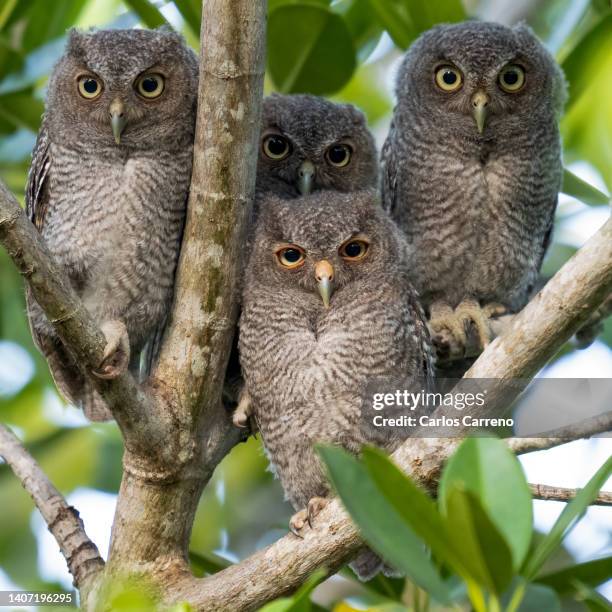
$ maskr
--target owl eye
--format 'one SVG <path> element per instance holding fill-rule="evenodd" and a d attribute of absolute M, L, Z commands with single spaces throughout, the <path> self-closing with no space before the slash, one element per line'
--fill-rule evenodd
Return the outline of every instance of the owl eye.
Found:
<path fill-rule="evenodd" d="M 305 254 L 303 250 L 296 245 L 290 245 L 281 248 L 276 251 L 276 256 L 280 264 L 284 267 L 291 269 L 301 266 L 305 260 Z"/>
<path fill-rule="evenodd" d="M 352 153 L 352 148 L 346 144 L 335 144 L 328 148 L 326 152 L 326 157 L 330 164 L 337 167 L 344 167 L 348 165 L 351 159 Z"/>
<path fill-rule="evenodd" d="M 139 77 L 136 81 L 136 90 L 143 98 L 152 99 L 159 97 L 163 93 L 165 85 L 165 79 L 161 74 L 155 73 L 149 73 Z"/>
<path fill-rule="evenodd" d="M 340 247 L 339 252 L 340 256 L 346 260 L 353 261 L 363 259 L 369 250 L 369 244 L 365 239 L 359 238 L 352 238 L 346 242 Z"/>
<path fill-rule="evenodd" d="M 284 137 L 276 134 L 265 136 L 262 145 L 263 151 L 266 156 L 272 160 L 279 161 L 287 157 L 291 150 L 290 142 Z"/>
<path fill-rule="evenodd" d="M 446 65 L 438 68 L 435 74 L 435 82 L 439 88 L 446 92 L 454 92 L 461 88 L 463 80 L 461 72 L 456 68 L 450 65 Z"/>
<path fill-rule="evenodd" d="M 80 95 L 85 99 L 92 100 L 98 97 L 101 93 L 103 88 L 100 80 L 92 75 L 83 75 L 78 80 L 78 90 Z"/>
<path fill-rule="evenodd" d="M 498 77 L 500 87 L 505 91 L 511 93 L 517 92 L 523 87 L 525 80 L 525 72 L 523 68 L 517 65 L 511 64 L 503 68 Z"/>

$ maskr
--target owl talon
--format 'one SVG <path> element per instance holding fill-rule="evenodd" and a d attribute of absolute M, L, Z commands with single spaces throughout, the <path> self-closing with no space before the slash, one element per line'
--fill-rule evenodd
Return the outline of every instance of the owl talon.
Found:
<path fill-rule="evenodd" d="M 301 539 L 303 539 L 303 534 L 302 536 L 301 531 L 308 522 L 308 509 L 302 509 L 296 513 L 290 518 L 289 525 L 290 531 L 295 535 Z"/>
<path fill-rule="evenodd" d="M 457 315 L 449 305 L 444 302 L 434 302 L 430 308 L 430 317 L 429 324 L 432 334 L 432 340 L 435 346 L 439 348 L 444 354 L 453 355 L 463 355 L 467 339 L 465 331 L 464 323 Z"/>
<path fill-rule="evenodd" d="M 97 369 L 93 370 L 93 374 L 97 377 L 106 380 L 115 379 L 128 370 L 130 355 L 129 336 L 124 323 L 119 320 L 105 321 L 100 327 L 105 336 L 106 340 L 106 344 L 101 362 Z"/>
<path fill-rule="evenodd" d="M 491 330 L 489 325 L 489 321 L 492 317 L 500 315 L 507 311 L 503 305 L 496 303 L 491 303 L 481 307 L 477 300 L 471 299 L 466 299 L 459 304 L 455 311 L 456 315 L 463 323 L 466 329 L 473 325 L 476 331 L 478 342 L 478 349 L 483 350 L 491 343 Z"/>
<path fill-rule="evenodd" d="M 313 521 L 328 503 L 328 501 L 326 498 L 318 497 L 314 497 L 309 500 L 307 507 L 307 519 L 308 523 L 311 528 L 313 527 Z"/>
<path fill-rule="evenodd" d="M 249 424 L 249 419 L 252 414 L 252 410 L 251 399 L 245 387 L 241 392 L 238 404 L 232 416 L 233 423 L 236 427 L 243 428 L 247 428 Z"/>

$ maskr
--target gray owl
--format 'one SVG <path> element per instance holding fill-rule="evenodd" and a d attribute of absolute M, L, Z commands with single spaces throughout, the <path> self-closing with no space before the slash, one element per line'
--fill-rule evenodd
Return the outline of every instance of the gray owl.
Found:
<path fill-rule="evenodd" d="M 28 214 L 50 250 L 106 336 L 107 344 L 103 359 L 95 373 L 102 378 L 114 378 L 128 367 L 138 374 L 141 351 L 159 337 L 170 305 L 191 173 L 193 139 L 197 90 L 197 58 L 179 35 L 166 30 L 115 30 L 84 33 L 71 30 L 65 52 L 55 67 L 50 80 L 44 117 L 33 155 L 26 196 Z M 87 416 L 95 421 L 111 417 L 105 404 L 89 385 L 31 294 L 28 298 L 28 313 L 34 340 L 46 358 L 58 388 L 67 400 L 83 407 Z"/>
<path fill-rule="evenodd" d="M 352 105 L 339 104 L 311 95 L 280 95 L 276 94 L 264 99 L 260 150 L 257 171 L 257 193 L 269 192 L 286 197 L 297 197 L 318 189 L 331 189 L 346 192 L 375 186 L 377 178 L 377 155 L 373 138 L 368 129 L 364 115 Z"/>
<path fill-rule="evenodd" d="M 511 28 L 494 23 L 470 22 L 435 27 L 421 36 L 407 52 L 397 76 L 397 101 L 390 130 L 382 152 L 383 205 L 406 234 L 412 250 L 413 279 L 429 315 L 435 341 L 464 349 L 467 328 L 474 326 L 483 348 L 490 340 L 489 317 L 506 311 L 515 312 L 525 304 L 538 273 L 550 239 L 562 171 L 558 121 L 565 99 L 565 84 L 560 68 L 528 27 L 521 25 Z"/>
<path fill-rule="evenodd" d="M 432 366 L 430 340 L 424 316 L 409 279 L 406 239 L 382 209 L 374 192 L 369 190 L 347 194 L 323 190 L 300 199 L 299 203 L 269 195 L 262 204 L 245 281 L 239 340 L 240 357 L 254 416 L 272 465 L 290 502 L 298 512 L 291 518 L 290 527 L 296 534 L 315 517 L 331 491 L 313 446 L 318 443 L 336 444 L 357 454 L 364 444 L 373 443 L 392 451 L 398 443 L 387 435 L 377 438 L 375 433 L 361 427 L 361 407 L 368 385 L 380 380 L 412 379 L 422 388 L 430 384 Z M 352 565 L 363 579 L 379 571 L 382 562 L 368 551 Z"/>

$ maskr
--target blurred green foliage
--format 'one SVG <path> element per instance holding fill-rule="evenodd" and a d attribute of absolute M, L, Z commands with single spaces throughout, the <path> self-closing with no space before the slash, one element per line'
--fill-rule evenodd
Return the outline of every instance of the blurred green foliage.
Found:
<path fill-rule="evenodd" d="M 601 174 L 609 193 L 612 186 L 612 16 L 608 0 L 534 0 L 521 3 L 522 13 L 517 16 L 513 0 L 436 0 L 269 0 L 267 92 L 307 92 L 329 95 L 336 100 L 354 103 L 365 111 L 379 142 L 383 140 L 393 104 L 389 86 L 393 68 L 401 53 L 419 33 L 438 22 L 452 22 L 496 11 L 502 19 L 508 12 L 527 21 L 556 54 L 567 75 L 571 96 L 562 126 L 566 163 L 585 162 Z M 0 0 L 0 177 L 22 199 L 30 154 L 42 113 L 47 78 L 63 47 L 67 28 L 155 26 L 168 23 L 182 31 L 190 45 L 198 46 L 201 0 Z M 0 347 L 24 348 L 33 364 L 33 375 L 16 391 L 0 393 L 0 418 L 19 432 L 56 485 L 67 495 L 83 487 L 115 493 L 119 485 L 122 445 L 115 425 L 90 426 L 57 408 L 57 400 L 45 363 L 33 346 L 26 323 L 22 284 L 4 252 L 0 250 Z M 258 441 L 252 439 L 236 448 L 218 469 L 201 502 L 192 536 L 192 564 L 197 574 L 211 573 L 285 534 L 291 510 L 270 472 Z M 5 466 L 0 465 L 0 569 L 19 587 L 33 589 L 58 589 L 59 585 L 46 583 L 37 570 L 37 543 L 32 530 L 32 502 Z M 380 609 L 392 610 L 407 587 L 403 580 L 380 577 L 363 586 L 354 585 L 354 597 L 361 602 L 376 602 Z M 590 206 L 606 205 L 609 197 L 570 173 L 566 173 L 564 190 Z M 575 251 L 576 245 L 555 240 L 545 264 L 545 274 L 553 274 Z M 510 555 L 514 561 L 525 552 L 527 513 L 514 539 L 498 522 L 490 524 L 501 538 L 509 538 Z M 414 551 L 422 574 L 413 578 L 441 586 L 425 555 Z M 269 609 L 307 610 L 310 582 L 297 602 L 290 600 Z M 597 565 L 578 574 L 584 600 L 596 598 L 585 575 L 602 569 Z M 559 210 L 558 223 L 573 224 L 575 209 Z M 341 596 L 335 608 L 337 612 L 355 609 Z M 612 347 L 612 322 L 607 323 L 604 339 Z M 541 583 L 557 590 L 560 576 Z M 407 533 L 401 516 L 396 516 L 396 527 Z M 496 503 L 484 496 L 484 513 Z M 470 497 L 455 502 L 470 510 Z M 452 580 L 444 583 L 453 594 L 453 587 Z M 562 353 L 573 351 L 569 344 Z"/>

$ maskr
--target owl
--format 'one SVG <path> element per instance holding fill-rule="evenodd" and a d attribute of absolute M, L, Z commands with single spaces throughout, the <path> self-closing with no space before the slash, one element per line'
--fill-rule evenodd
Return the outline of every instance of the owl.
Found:
<path fill-rule="evenodd" d="M 254 416 L 270 461 L 296 513 L 290 521 L 291 530 L 298 534 L 325 504 L 331 491 L 314 448 L 316 443 L 337 444 L 357 454 L 364 444 L 375 444 L 391 451 L 399 443 L 385 432 L 377 434 L 361 426 L 361 406 L 370 385 L 381 380 L 410 380 L 421 388 L 429 388 L 432 369 L 431 345 L 424 315 L 410 282 L 406 239 L 382 209 L 375 193 L 371 189 L 348 194 L 322 190 L 295 201 L 268 195 L 262 204 L 245 278 L 239 340 L 240 359 Z M 352 565 L 362 579 L 368 578 L 379 570 L 382 562 L 369 551 Z"/>
<path fill-rule="evenodd" d="M 410 243 L 414 283 L 428 312 L 435 342 L 460 355 L 466 342 L 466 330 L 474 329 L 483 348 L 490 340 L 489 317 L 521 309 L 527 301 L 550 240 L 562 171 L 561 151 L 558 121 L 566 97 L 564 79 L 560 68 L 528 27 L 521 25 L 512 28 L 497 24 L 472 21 L 454 25 L 441 25 L 426 32 L 410 47 L 398 71 L 396 89 L 397 102 L 381 158 L 383 205 L 405 233 Z"/>
<path fill-rule="evenodd" d="M 117 30 L 84 32 L 70 31 L 65 52 L 51 74 L 43 120 L 33 154 L 26 193 L 27 212 L 51 252 L 107 338 L 104 357 L 94 374 L 110 380 L 128 368 L 138 375 L 143 349 L 153 347 L 160 335 L 172 300 L 174 276 L 183 226 L 191 172 L 198 72 L 197 58 L 180 36 L 167 30 Z M 34 341 L 45 356 L 58 389 L 67 400 L 82 407 L 91 420 L 110 419 L 110 413 L 100 396 L 96 394 L 32 296 L 27 294 L 28 314 Z"/>
<path fill-rule="evenodd" d="M 347 192 L 375 186 L 377 179 L 377 155 L 374 140 L 368 129 L 364 115 L 351 105 L 339 104 L 311 95 L 275 95 L 264 99 L 260 149 L 257 171 L 257 193 L 270 192 L 284 197 L 293 198 L 320 189 L 330 189 Z"/>

